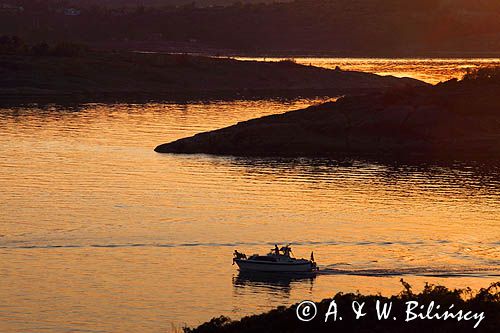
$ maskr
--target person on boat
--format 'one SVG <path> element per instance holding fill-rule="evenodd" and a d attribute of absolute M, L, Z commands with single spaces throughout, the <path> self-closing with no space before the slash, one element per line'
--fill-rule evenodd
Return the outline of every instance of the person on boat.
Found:
<path fill-rule="evenodd" d="M 275 246 L 274 250 L 276 255 L 279 255 L 280 253 L 280 251 L 276 243 Z"/>
<path fill-rule="evenodd" d="M 290 245 L 289 247 L 288 245 L 283 247 L 282 246 L 281 251 L 284 253 L 282 254 L 289 257 L 291 252 L 291 250 Z"/>
<path fill-rule="evenodd" d="M 241 259 L 245 258 L 246 260 L 246 255 L 243 253 L 238 252 L 240 251 L 235 250 L 233 254 L 234 258 L 237 259 Z"/>

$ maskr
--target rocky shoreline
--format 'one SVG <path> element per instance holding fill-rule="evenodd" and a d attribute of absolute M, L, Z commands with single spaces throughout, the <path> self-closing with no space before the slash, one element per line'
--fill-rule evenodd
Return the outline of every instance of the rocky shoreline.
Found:
<path fill-rule="evenodd" d="M 200 134 L 158 146 L 154 150 L 161 153 L 204 154 L 245 156 L 332 157 L 403 158 L 436 158 L 440 159 L 469 158 L 494 158 L 500 156 L 500 112 L 499 108 L 500 84 L 499 77 L 484 73 L 484 77 L 467 77 L 460 81 L 453 80 L 434 86 L 396 88 L 383 92 L 377 92 L 359 96 L 348 96 L 335 101 L 296 111 L 254 119 L 221 129 Z"/>

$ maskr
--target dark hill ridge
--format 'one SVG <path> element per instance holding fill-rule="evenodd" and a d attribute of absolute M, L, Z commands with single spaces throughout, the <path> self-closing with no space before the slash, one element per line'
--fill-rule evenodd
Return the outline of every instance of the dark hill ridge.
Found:
<path fill-rule="evenodd" d="M 346 97 L 339 100 L 301 110 L 249 120 L 226 128 L 200 134 L 156 147 L 155 151 L 163 153 L 204 153 L 222 155 L 251 156 L 318 156 L 341 157 L 408 157 L 459 158 L 478 157 L 499 159 L 500 153 L 500 80 L 484 73 L 476 77 L 470 76 L 461 81 L 456 80 L 430 87 L 406 88 L 394 89 L 388 92 Z"/>
<path fill-rule="evenodd" d="M 157 51 L 175 43 L 187 43 L 200 52 L 206 52 L 207 48 L 221 54 L 258 55 L 320 55 L 358 57 L 471 57 L 498 56 L 500 49 L 500 2 L 496 0 L 421 0 L 417 1 L 385 0 L 299 0 L 275 3 L 259 1 L 235 1 L 231 6 L 204 6 L 210 3 L 218 4 L 231 2 L 214 0 L 192 1 L 191 5 L 176 7 L 167 5 L 183 1 L 141 0 L 112 0 L 104 1 L 92 0 L 99 6 L 83 6 L 82 1 L 73 0 L 73 6 L 83 9 L 79 15 L 67 16 L 62 9 L 67 6 L 66 1 L 56 0 L 35 1 L 31 0 L 3 1 L 14 2 L 24 7 L 24 11 L 17 13 L 0 12 L 0 31 L 5 34 L 15 34 L 27 40 L 69 41 L 91 43 L 98 42 L 111 48 L 119 42 L 130 50 L 135 50 L 135 43 L 127 46 L 130 41 L 158 42 L 142 44 L 142 51 Z M 138 4 L 124 9 L 116 5 L 121 2 Z M 189 45 L 185 45 L 176 51 L 186 50 Z"/>

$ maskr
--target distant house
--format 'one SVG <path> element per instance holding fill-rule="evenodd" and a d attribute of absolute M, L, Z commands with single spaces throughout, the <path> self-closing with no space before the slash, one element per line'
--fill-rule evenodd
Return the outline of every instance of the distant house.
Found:
<path fill-rule="evenodd" d="M 126 14 L 125 10 L 122 8 L 118 9 L 114 9 L 110 10 L 110 15 L 113 16 L 118 17 L 125 16 Z"/>
<path fill-rule="evenodd" d="M 163 34 L 161 33 L 155 32 L 157 33 L 153 33 L 149 34 L 148 39 L 148 40 L 155 41 L 159 41 L 163 39 Z"/>
<path fill-rule="evenodd" d="M 4 3 L 0 3 L 0 13 L 13 14 L 22 13 L 24 10 L 24 8 L 20 6 Z"/>
<path fill-rule="evenodd" d="M 67 16 L 80 16 L 81 14 L 81 10 L 74 8 L 65 8 L 64 11 L 64 15 Z"/>

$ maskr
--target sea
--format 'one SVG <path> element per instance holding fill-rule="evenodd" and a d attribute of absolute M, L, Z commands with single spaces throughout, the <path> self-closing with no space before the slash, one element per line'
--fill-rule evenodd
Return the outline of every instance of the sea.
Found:
<path fill-rule="evenodd" d="M 338 161 L 322 158 L 255 158 L 159 154 L 152 151 L 156 145 L 260 116 L 282 113 L 331 100 L 339 96 L 254 99 L 196 99 L 166 102 L 107 104 L 94 103 L 17 105 L 0 108 L 0 332 L 178 332 L 222 315 L 236 319 L 305 300 L 319 301 L 342 291 L 389 295 L 402 291 L 401 278 L 418 291 L 427 283 L 477 290 L 500 280 L 500 164 L 466 161 L 420 164 L 356 160 Z M 297 63 L 421 79 L 432 84 L 459 77 L 475 67 L 500 64 L 500 59 L 365 59 L 295 58 Z M 231 261 L 234 249 L 248 254 L 268 252 L 276 244 L 291 244 L 294 256 L 308 258 L 312 251 L 321 271 L 314 277 L 296 278 L 241 275 Z M 281 60 L 267 58 L 241 60 Z"/>

